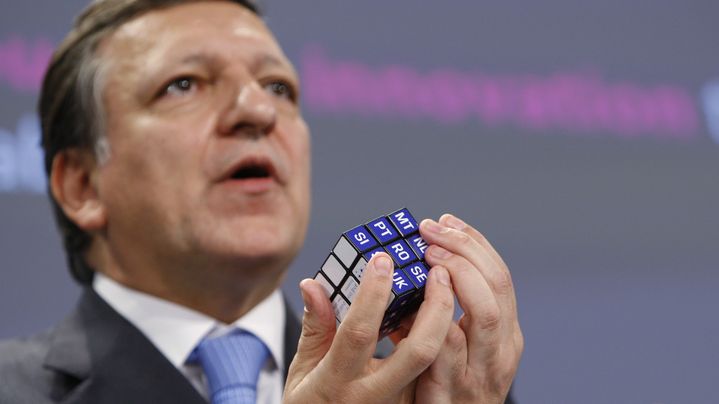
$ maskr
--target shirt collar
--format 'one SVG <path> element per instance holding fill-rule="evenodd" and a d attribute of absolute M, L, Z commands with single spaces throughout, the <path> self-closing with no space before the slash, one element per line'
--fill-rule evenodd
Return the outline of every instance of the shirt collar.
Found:
<path fill-rule="evenodd" d="M 223 323 L 204 314 L 169 301 L 127 287 L 97 272 L 94 277 L 93 288 L 107 303 L 143 333 L 176 368 L 182 367 L 193 350 L 205 336 L 219 336 L 239 328 L 253 333 L 265 343 L 279 369 L 284 369 L 284 346 L 285 312 L 282 294 L 277 289 L 242 317 L 229 325 Z"/>

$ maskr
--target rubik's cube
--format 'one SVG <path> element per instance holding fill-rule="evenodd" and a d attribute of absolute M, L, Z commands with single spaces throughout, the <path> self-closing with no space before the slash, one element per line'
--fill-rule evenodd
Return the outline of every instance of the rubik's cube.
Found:
<path fill-rule="evenodd" d="M 371 257 L 378 252 L 386 252 L 392 257 L 395 267 L 393 276 L 392 291 L 381 326 L 379 337 L 382 338 L 399 327 L 401 319 L 417 310 L 424 296 L 424 287 L 428 276 L 429 268 L 424 259 L 424 254 L 428 244 L 420 237 L 418 223 L 407 209 L 403 208 L 386 216 L 382 216 L 365 224 L 357 226 L 342 234 L 315 277 L 324 287 L 332 303 L 338 325 L 344 320 L 361 281 L 363 272 Z"/>

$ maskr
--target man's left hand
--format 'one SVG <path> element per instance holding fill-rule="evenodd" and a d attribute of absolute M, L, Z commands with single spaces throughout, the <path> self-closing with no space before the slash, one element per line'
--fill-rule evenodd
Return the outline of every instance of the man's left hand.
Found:
<path fill-rule="evenodd" d="M 453 215 L 444 214 L 437 223 L 429 218 L 421 222 L 420 229 L 421 235 L 430 245 L 426 252 L 426 261 L 432 266 L 440 265 L 448 270 L 456 297 L 464 313 L 458 323 L 452 323 L 439 354 L 433 364 L 421 374 L 417 382 L 415 399 L 417 403 L 503 403 L 507 395 L 518 366 L 524 343 L 518 320 L 514 288 L 508 268 L 500 256 L 482 234 Z M 389 336 L 397 344 L 401 344 L 412 325 L 409 321 L 404 327 Z"/>

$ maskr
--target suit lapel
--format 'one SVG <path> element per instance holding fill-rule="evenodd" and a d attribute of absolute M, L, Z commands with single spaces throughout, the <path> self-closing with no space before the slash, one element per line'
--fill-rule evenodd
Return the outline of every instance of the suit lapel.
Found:
<path fill-rule="evenodd" d="M 206 403 L 184 376 L 160 353 L 144 335 L 116 312 L 91 289 L 86 288 L 75 312 L 56 328 L 45 363 L 45 367 L 57 371 L 76 382 L 67 386 L 69 390 L 56 394 L 64 396 L 61 402 L 72 403 Z"/>
<path fill-rule="evenodd" d="M 154 346 L 142 333 L 115 311 L 91 289 L 87 288 L 83 293 L 75 311 L 55 328 L 44 366 L 59 373 L 58 380 L 64 380 L 53 394 L 60 402 L 69 403 L 199 403 L 207 403 L 186 379 Z M 296 315 L 285 299 L 285 316 L 286 320 L 284 336 L 285 350 L 284 358 L 285 362 L 284 378 L 286 379 L 289 366 L 295 355 L 301 331 L 301 325 Z"/>
<path fill-rule="evenodd" d="M 301 325 L 295 313 L 291 308 L 285 295 L 284 301 L 285 303 L 285 316 L 286 320 L 285 322 L 284 345 L 284 362 L 285 366 L 284 373 L 284 380 L 286 381 L 288 373 L 289 367 L 296 353 L 299 340 L 301 333 Z"/>

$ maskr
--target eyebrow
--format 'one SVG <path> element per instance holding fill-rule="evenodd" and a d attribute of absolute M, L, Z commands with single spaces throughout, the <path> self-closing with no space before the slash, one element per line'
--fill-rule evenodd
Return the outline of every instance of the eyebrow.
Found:
<path fill-rule="evenodd" d="M 217 55 L 202 51 L 200 52 L 191 54 L 183 58 L 179 62 L 180 65 L 208 65 L 212 67 L 219 67 L 223 65 Z M 270 54 L 264 54 L 257 60 L 252 63 L 250 67 L 251 71 L 261 70 L 262 68 L 273 67 L 287 68 L 294 73 L 294 69 L 290 63 L 283 59 Z"/>
<path fill-rule="evenodd" d="M 227 64 L 218 54 L 204 50 L 200 50 L 184 56 L 175 62 L 170 62 L 170 65 L 181 66 L 206 66 L 214 70 L 220 70 Z M 271 69 L 275 68 L 286 69 L 296 81 L 298 76 L 296 71 L 290 62 L 285 59 L 274 55 L 265 53 L 256 58 L 252 62 L 249 67 L 251 72 L 255 72 L 264 69 Z M 163 74 L 162 72 L 166 70 L 167 67 L 160 69 L 150 76 L 146 77 L 141 86 L 143 90 L 152 88 L 156 78 Z"/>

